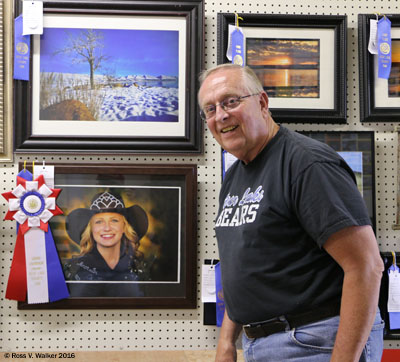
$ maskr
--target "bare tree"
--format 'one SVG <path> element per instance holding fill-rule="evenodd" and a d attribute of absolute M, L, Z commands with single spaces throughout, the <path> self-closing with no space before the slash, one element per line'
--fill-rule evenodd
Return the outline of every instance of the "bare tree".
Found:
<path fill-rule="evenodd" d="M 95 89 L 94 74 L 97 69 L 101 68 L 102 62 L 103 62 L 111 58 L 108 56 L 103 54 L 104 45 L 103 41 L 104 37 L 101 31 L 92 29 L 85 29 L 80 31 L 76 37 L 69 33 L 68 34 L 68 39 L 65 47 L 55 52 L 56 54 L 63 53 L 71 55 L 72 63 L 78 64 L 88 62 L 90 69 L 90 83 L 91 89 Z"/>

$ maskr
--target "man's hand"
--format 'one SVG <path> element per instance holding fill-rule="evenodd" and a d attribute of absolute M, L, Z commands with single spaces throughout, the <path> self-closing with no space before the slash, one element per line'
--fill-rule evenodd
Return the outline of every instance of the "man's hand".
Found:
<path fill-rule="evenodd" d="M 241 325 L 237 324 L 230 319 L 225 311 L 223 322 L 221 328 L 220 334 L 215 361 L 216 362 L 236 362 L 237 360 L 236 341 L 240 333 L 241 329 Z"/>
<path fill-rule="evenodd" d="M 218 343 L 216 356 L 215 361 L 216 362 L 236 362 L 237 360 L 237 353 L 235 344 L 223 341 L 220 339 Z"/>

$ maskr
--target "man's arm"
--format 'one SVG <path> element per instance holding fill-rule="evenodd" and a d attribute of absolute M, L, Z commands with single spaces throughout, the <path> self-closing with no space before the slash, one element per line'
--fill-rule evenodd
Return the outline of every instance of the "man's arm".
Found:
<path fill-rule="evenodd" d="M 332 355 L 331 362 L 351 362 L 358 361 L 370 333 L 375 317 L 378 302 L 381 278 L 384 269 L 375 237 L 372 228 L 368 226 L 356 226 L 346 228 L 332 235 L 326 242 L 323 247 L 335 260 L 343 268 L 344 276 L 340 314 L 340 323 Z"/>
<path fill-rule="evenodd" d="M 237 360 L 236 341 L 240 333 L 241 329 L 241 325 L 237 324 L 230 319 L 227 314 L 226 309 L 225 312 L 223 322 L 221 327 L 216 356 L 215 362 L 236 362 Z"/>

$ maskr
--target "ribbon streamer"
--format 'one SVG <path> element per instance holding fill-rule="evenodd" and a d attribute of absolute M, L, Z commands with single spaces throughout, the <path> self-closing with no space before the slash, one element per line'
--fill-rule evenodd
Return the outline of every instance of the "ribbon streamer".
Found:
<path fill-rule="evenodd" d="M 244 66 L 245 65 L 244 52 L 244 36 L 242 31 L 239 27 L 239 19 L 243 20 L 243 18 L 239 17 L 237 13 L 235 13 L 235 29 L 232 33 L 231 35 L 232 57 L 232 63 L 237 65 Z"/>
<path fill-rule="evenodd" d="M 61 191 L 60 189 L 51 189 L 46 185 L 43 175 L 34 180 L 31 173 L 24 168 L 17 176 L 17 187 L 12 191 L 1 194 L 9 203 L 9 209 L 4 220 L 17 220 L 17 238 L 6 293 L 6 298 L 21 301 L 28 299 L 28 303 L 36 303 L 51 302 L 68 297 L 69 295 L 53 238 L 48 222 L 52 216 L 62 214 L 61 209 L 56 205 L 55 201 Z"/>

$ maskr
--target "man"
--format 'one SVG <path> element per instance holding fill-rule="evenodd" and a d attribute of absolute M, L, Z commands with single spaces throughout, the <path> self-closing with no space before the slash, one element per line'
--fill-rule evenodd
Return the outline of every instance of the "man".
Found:
<path fill-rule="evenodd" d="M 321 362 L 380 361 L 383 345 L 383 323 L 377 310 L 378 298 L 383 265 L 365 205 L 356 186 L 354 174 L 340 156 L 326 145 L 291 131 L 275 123 L 268 109 L 268 98 L 254 72 L 249 68 L 226 64 L 204 72 L 198 97 L 202 115 L 215 139 L 223 148 L 239 159 L 227 172 L 220 193 L 220 205 L 215 226 L 221 262 L 222 278 L 226 310 L 217 348 L 216 361 L 236 361 L 236 341 L 243 326 L 243 347 L 246 361 L 290 361 Z"/>

